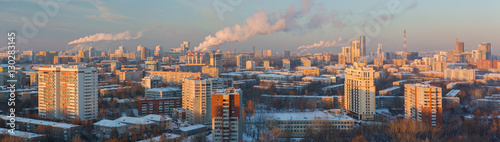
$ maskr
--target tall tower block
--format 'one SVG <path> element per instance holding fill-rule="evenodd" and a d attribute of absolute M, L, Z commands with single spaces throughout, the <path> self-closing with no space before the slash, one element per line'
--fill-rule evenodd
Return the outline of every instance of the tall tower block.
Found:
<path fill-rule="evenodd" d="M 404 43 L 403 48 L 404 54 L 403 55 L 404 57 L 403 58 L 406 63 L 407 59 L 407 43 L 406 34 L 406 30 L 404 30 Z"/>

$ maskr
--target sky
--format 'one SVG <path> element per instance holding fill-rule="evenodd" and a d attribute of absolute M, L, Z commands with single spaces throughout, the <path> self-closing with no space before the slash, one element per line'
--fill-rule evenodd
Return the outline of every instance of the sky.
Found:
<path fill-rule="evenodd" d="M 470 51 L 477 48 L 478 43 L 491 42 L 494 55 L 500 53 L 496 45 L 500 44 L 499 38 L 500 12 L 500 1 L 492 0 L 477 1 L 457 0 L 426 1 L 420 0 L 360 0 L 356 1 L 336 0 L 167 0 L 151 0 L 147 1 L 125 0 L 43 0 L 41 5 L 38 0 L 0 0 L 0 33 L 17 32 L 17 48 L 21 50 L 66 50 L 66 45 L 71 49 L 94 47 L 102 51 L 117 49 L 121 44 L 132 52 L 140 45 L 153 49 L 159 44 L 164 50 L 178 47 L 184 41 L 190 41 L 190 49 L 204 50 L 217 48 L 221 50 L 251 51 L 254 45 L 257 50 L 270 49 L 281 54 L 285 50 L 310 53 L 319 52 L 339 53 L 342 46 L 350 46 L 350 41 L 359 39 L 359 35 L 367 35 L 367 52 L 375 52 L 378 44 L 383 44 L 383 51 L 401 51 L 403 46 L 403 32 L 406 28 L 407 35 L 408 51 L 418 51 L 453 50 L 456 38 L 465 43 L 465 50 Z M 0 38 L 7 39 L 7 34 L 0 34 Z M 0 44 L 6 44 L 4 40 L 0 40 Z"/>

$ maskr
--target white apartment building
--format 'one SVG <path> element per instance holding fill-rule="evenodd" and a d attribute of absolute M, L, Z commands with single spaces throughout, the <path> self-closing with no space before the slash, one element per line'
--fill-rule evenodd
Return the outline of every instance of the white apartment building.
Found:
<path fill-rule="evenodd" d="M 97 69 L 83 66 L 65 66 L 57 65 L 59 66 L 43 67 L 39 67 L 38 79 L 39 93 L 38 104 L 39 116 L 48 118 L 63 119 L 74 119 L 78 117 L 81 120 L 90 119 L 88 120 L 97 119 L 98 102 L 97 104 L 98 97 L 97 82 Z"/>
<path fill-rule="evenodd" d="M 475 80 L 475 70 L 473 69 L 463 69 L 457 68 L 453 69 L 447 68 L 444 73 L 444 79 L 449 80 Z"/>
<path fill-rule="evenodd" d="M 197 77 L 198 78 L 188 78 L 183 80 L 182 87 L 182 107 L 186 112 L 186 119 L 189 123 L 194 124 L 199 124 L 210 123 L 212 122 L 211 117 L 211 105 L 212 81 L 209 79 Z"/>
<path fill-rule="evenodd" d="M 375 84 L 374 86 L 375 70 L 372 68 L 366 68 L 359 65 L 355 61 L 354 66 L 345 70 L 344 95 L 344 107 L 349 114 L 354 117 L 361 120 L 372 120 L 374 119 L 376 103 L 375 97 L 376 91 Z"/>

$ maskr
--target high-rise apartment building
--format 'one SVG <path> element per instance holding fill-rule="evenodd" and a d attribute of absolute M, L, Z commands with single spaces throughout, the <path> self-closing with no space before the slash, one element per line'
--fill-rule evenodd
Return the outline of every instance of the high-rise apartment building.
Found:
<path fill-rule="evenodd" d="M 483 43 L 479 45 L 478 44 L 478 49 L 482 51 L 481 52 L 482 59 L 487 60 L 491 60 L 491 44 L 486 42 Z"/>
<path fill-rule="evenodd" d="M 290 60 L 286 59 L 284 59 L 282 60 L 283 64 L 283 69 L 290 69 Z"/>
<path fill-rule="evenodd" d="M 455 51 L 459 53 L 457 54 L 460 54 L 464 52 L 464 42 L 458 42 L 458 40 L 455 44 Z"/>
<path fill-rule="evenodd" d="M 267 61 L 263 61 L 263 66 L 265 67 L 269 67 L 270 66 L 270 62 L 266 60 Z"/>
<path fill-rule="evenodd" d="M 263 52 L 263 57 L 271 57 L 272 55 L 272 50 L 265 50 L 261 51 Z"/>
<path fill-rule="evenodd" d="M 224 89 L 216 90 L 212 95 L 212 131 L 213 141 L 218 141 L 237 142 L 242 140 L 242 124 L 243 126 L 242 118 L 243 120 L 242 113 L 242 106 L 241 108 L 242 100 L 240 95 L 242 90 L 233 88 L 228 88 Z"/>
<path fill-rule="evenodd" d="M 423 122 L 430 125 L 430 126 L 434 126 L 441 125 L 443 121 L 442 114 L 442 88 L 432 86 L 428 84 L 405 84 L 404 102 L 405 112 L 405 118 Z"/>
<path fill-rule="evenodd" d="M 189 123 L 194 124 L 204 124 L 212 122 L 211 113 L 211 106 L 212 80 L 203 78 L 197 77 L 195 78 L 188 78 L 183 80 L 182 87 L 182 107 L 186 112 L 186 119 Z"/>
<path fill-rule="evenodd" d="M 237 67 L 240 69 L 242 69 L 246 67 L 246 63 L 249 59 L 249 57 L 247 55 L 241 54 L 237 56 Z"/>
<path fill-rule="evenodd" d="M 210 54 L 210 64 L 211 66 L 216 67 L 220 69 L 222 69 L 222 54 L 218 53 L 213 53 L 215 54 Z"/>
<path fill-rule="evenodd" d="M 97 104 L 98 97 L 97 82 L 97 69 L 83 66 L 52 66 L 50 67 L 40 67 L 38 73 L 38 87 L 39 91 L 38 104 L 39 116 L 54 119 L 67 119 L 69 120 L 77 118 L 81 120 L 89 119 L 90 120 L 97 119 L 98 102 Z"/>
<path fill-rule="evenodd" d="M 288 50 L 285 50 L 284 53 L 284 57 L 289 57 L 291 54 L 292 53 Z"/>
<path fill-rule="evenodd" d="M 250 60 L 246 62 L 246 69 L 250 70 L 254 70 L 255 68 L 255 61 L 252 61 Z"/>
<path fill-rule="evenodd" d="M 347 46 L 342 48 L 342 52 L 338 54 L 339 65 L 340 64 L 351 63 L 358 62 L 358 60 L 362 58 L 365 54 L 366 56 L 366 37 L 361 35 L 360 40 L 356 40 L 352 41 L 351 46 Z"/>
<path fill-rule="evenodd" d="M 311 66 L 311 60 L 308 59 L 304 57 L 302 57 L 301 60 L 302 66 L 309 67 Z"/>
<path fill-rule="evenodd" d="M 360 55 L 362 56 L 366 56 L 366 36 L 362 35 L 361 37 L 360 35 Z"/>
<path fill-rule="evenodd" d="M 374 84 L 375 72 L 372 68 L 366 68 L 359 65 L 356 61 L 353 66 L 345 70 L 344 95 L 344 107 L 350 115 L 358 119 L 363 120 L 373 120 L 375 115 L 375 110 L 376 104 L 375 97 L 376 89 Z"/>

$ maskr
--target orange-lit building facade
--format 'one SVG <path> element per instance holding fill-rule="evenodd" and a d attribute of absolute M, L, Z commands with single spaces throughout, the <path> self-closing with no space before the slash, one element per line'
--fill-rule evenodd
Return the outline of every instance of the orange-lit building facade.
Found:
<path fill-rule="evenodd" d="M 241 98 L 240 99 L 241 89 L 228 88 L 227 89 L 223 89 L 215 91 L 212 95 L 212 129 L 213 141 L 233 142 L 237 142 L 242 140 L 242 129 L 241 131 L 242 122 L 243 116 L 242 118 Z"/>
<path fill-rule="evenodd" d="M 428 84 L 405 84 L 405 92 L 404 96 L 405 104 L 404 102 L 405 112 L 405 118 L 423 122 L 431 126 L 435 126 L 442 125 L 443 121 L 442 96 L 442 88 L 432 86 Z"/>
<path fill-rule="evenodd" d="M 82 120 L 88 119 L 89 120 L 97 119 L 98 102 L 97 104 L 98 97 L 97 82 L 97 69 L 83 66 L 53 66 L 51 67 L 40 67 L 38 75 L 39 96 L 38 103 L 39 116 L 52 119 L 73 119 L 78 118 Z"/>

